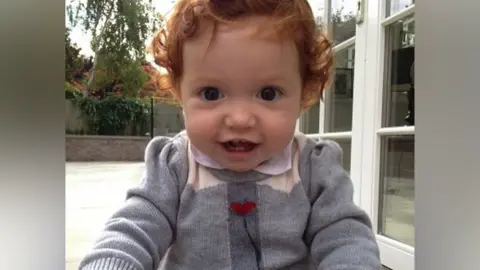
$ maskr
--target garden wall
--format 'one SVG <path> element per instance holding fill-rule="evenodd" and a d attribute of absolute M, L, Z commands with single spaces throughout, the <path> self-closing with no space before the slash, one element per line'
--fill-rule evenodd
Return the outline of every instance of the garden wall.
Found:
<path fill-rule="evenodd" d="M 87 125 L 86 121 L 82 117 L 80 109 L 79 109 L 69 100 L 65 100 L 65 107 L 66 111 L 65 116 L 65 129 L 71 131 L 79 131 L 84 132 L 82 131 L 88 132 L 87 129 Z"/>
<path fill-rule="evenodd" d="M 110 136 L 99 136 L 77 135 L 66 135 L 66 161 L 137 161 L 141 162 L 144 161 L 144 150 L 151 138 L 147 137 Z"/>
<path fill-rule="evenodd" d="M 162 136 L 167 134 L 178 133 L 184 129 L 183 115 L 181 109 L 173 105 L 159 103 L 154 105 L 153 116 L 154 123 L 153 124 L 153 132 L 154 136 Z M 65 100 L 65 107 L 66 111 L 65 118 L 65 128 L 68 134 L 91 134 L 86 121 L 82 115 L 80 110 L 69 100 Z M 132 128 L 129 126 L 125 129 L 128 131 L 124 134 L 129 134 L 128 130 Z M 147 134 L 139 134 L 142 135 L 149 135 Z"/>

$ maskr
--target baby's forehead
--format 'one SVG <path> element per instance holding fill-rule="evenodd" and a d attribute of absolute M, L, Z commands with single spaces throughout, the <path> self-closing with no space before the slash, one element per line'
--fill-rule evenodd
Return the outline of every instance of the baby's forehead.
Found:
<path fill-rule="evenodd" d="M 205 33 L 185 42 L 183 48 L 183 63 L 187 69 L 189 65 L 198 66 L 195 68 L 206 68 L 210 65 L 217 65 L 220 63 L 223 65 L 248 67 L 253 69 L 260 68 L 270 68 L 287 63 L 298 67 L 298 54 L 294 41 L 284 40 L 276 40 L 257 37 L 251 35 L 251 30 L 243 28 L 231 28 L 228 30 L 215 32 L 214 35 Z"/>
<path fill-rule="evenodd" d="M 219 31 L 214 36 L 210 35 L 200 36 L 190 42 L 185 43 L 183 50 L 183 78 L 190 82 L 215 83 L 247 89 L 266 83 L 296 85 L 287 88 L 299 88 L 295 86 L 300 82 L 300 68 L 298 54 L 293 42 L 279 40 L 275 41 L 252 37 L 244 28 L 230 28 L 230 31 Z"/>
<path fill-rule="evenodd" d="M 291 34 L 287 25 L 282 25 L 278 20 L 273 17 L 256 15 L 252 15 L 236 19 L 232 21 L 225 22 L 208 19 L 199 19 L 194 35 L 185 39 L 184 42 L 188 42 L 192 40 L 201 39 L 215 39 L 216 36 L 220 34 L 225 35 L 231 35 L 240 38 L 263 39 L 269 40 L 277 42 L 282 42 L 286 40 L 293 42 L 296 36 L 295 32 Z"/>
<path fill-rule="evenodd" d="M 209 54 L 219 53 L 219 51 L 226 51 L 229 53 L 236 53 L 248 50 L 253 46 L 263 50 L 267 49 L 268 53 L 286 53 L 289 51 L 296 51 L 294 39 L 278 35 L 276 27 L 268 18 L 260 17 L 250 17 L 227 23 L 214 23 L 210 21 L 199 22 L 195 35 L 184 40 L 182 48 L 183 52 L 194 50 L 196 55 L 200 54 L 204 57 Z"/>

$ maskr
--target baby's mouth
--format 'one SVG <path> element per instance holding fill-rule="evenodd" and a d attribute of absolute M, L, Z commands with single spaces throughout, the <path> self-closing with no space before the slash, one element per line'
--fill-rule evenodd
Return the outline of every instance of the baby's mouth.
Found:
<path fill-rule="evenodd" d="M 223 147 L 229 152 L 249 152 L 255 149 L 258 145 L 259 144 L 255 143 L 245 140 L 233 140 L 222 143 Z"/>

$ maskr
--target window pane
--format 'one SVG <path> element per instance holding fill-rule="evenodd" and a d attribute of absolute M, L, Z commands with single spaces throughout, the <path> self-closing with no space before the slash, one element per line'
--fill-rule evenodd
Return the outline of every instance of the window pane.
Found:
<path fill-rule="evenodd" d="M 301 115 L 299 123 L 299 127 L 300 131 L 306 134 L 312 134 L 319 133 L 319 125 L 320 101 L 315 104 L 307 111 Z M 314 14 L 317 24 L 318 28 L 323 29 L 325 21 L 324 20 L 324 12 L 325 0 L 308 0 Z"/>
<path fill-rule="evenodd" d="M 381 171 L 380 179 L 379 222 L 379 234 L 386 236 L 409 245 L 414 246 L 414 135 L 404 135 L 402 136 L 390 136 L 382 138 Z"/>
<path fill-rule="evenodd" d="M 415 123 L 414 105 L 414 86 L 415 32 L 415 24 L 413 18 L 408 18 L 399 21 L 388 27 L 386 33 L 386 42 L 387 46 L 386 51 L 386 83 L 384 87 L 384 113 L 383 126 L 386 127 L 412 125 Z"/>
<path fill-rule="evenodd" d="M 323 27 L 324 22 L 325 23 L 324 19 L 325 11 L 324 12 L 325 1 L 329 1 L 327 0 L 308 0 L 308 2 L 310 5 L 312 9 L 312 11 L 316 19 L 318 25 Z"/>
<path fill-rule="evenodd" d="M 331 27 L 330 27 L 334 44 L 337 45 L 346 40 L 355 36 L 356 28 L 356 17 L 355 19 L 356 11 L 357 1 L 353 0 L 330 0 L 330 11 L 329 9 Z"/>
<path fill-rule="evenodd" d="M 353 45 L 335 54 L 335 68 L 334 81 L 331 89 L 327 89 L 325 99 L 325 132 L 332 132 L 351 131 L 352 127 L 353 89 L 355 46 Z"/>
<path fill-rule="evenodd" d="M 311 106 L 308 111 L 305 112 L 301 115 L 300 120 L 299 127 L 301 132 L 307 134 L 319 133 L 319 114 L 320 110 L 319 108 L 320 104 L 318 101 L 317 103 Z"/>
<path fill-rule="evenodd" d="M 407 8 L 412 5 L 415 4 L 415 0 L 387 0 L 386 3 L 386 15 L 387 17 L 396 13 L 402 10 Z"/>

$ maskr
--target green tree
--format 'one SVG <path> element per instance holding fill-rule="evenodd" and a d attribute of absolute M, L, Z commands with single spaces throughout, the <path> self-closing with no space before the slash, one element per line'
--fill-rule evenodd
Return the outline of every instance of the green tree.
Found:
<path fill-rule="evenodd" d="M 84 95 L 88 95 L 88 90 L 94 87 L 98 90 L 102 84 L 110 80 L 110 85 L 121 81 L 122 89 L 130 96 L 141 88 L 141 83 L 147 80 L 142 75 L 136 76 L 142 72 L 141 64 L 146 56 L 146 42 L 161 24 L 160 16 L 154 9 L 151 0 L 70 0 L 67 9 L 70 24 L 74 27 L 79 27 L 86 33 L 92 35 L 91 48 L 94 53 L 93 60 L 93 66 L 91 70 L 85 87 L 83 91 Z M 102 78 L 95 79 L 98 74 Z"/>
<path fill-rule="evenodd" d="M 66 27 L 65 36 L 65 80 L 68 82 L 72 82 L 75 74 L 82 66 L 82 58 L 80 55 L 80 48 L 70 40 L 70 29 Z"/>
<path fill-rule="evenodd" d="M 138 97 L 142 88 L 150 78 L 148 74 L 139 63 L 140 62 L 127 59 L 118 59 L 121 62 L 111 63 L 112 59 L 105 58 L 100 55 L 97 61 L 97 65 L 95 73 L 95 78 L 91 83 L 91 87 L 97 90 L 97 94 L 101 97 L 103 97 L 108 93 L 118 93 L 126 97 Z"/>

